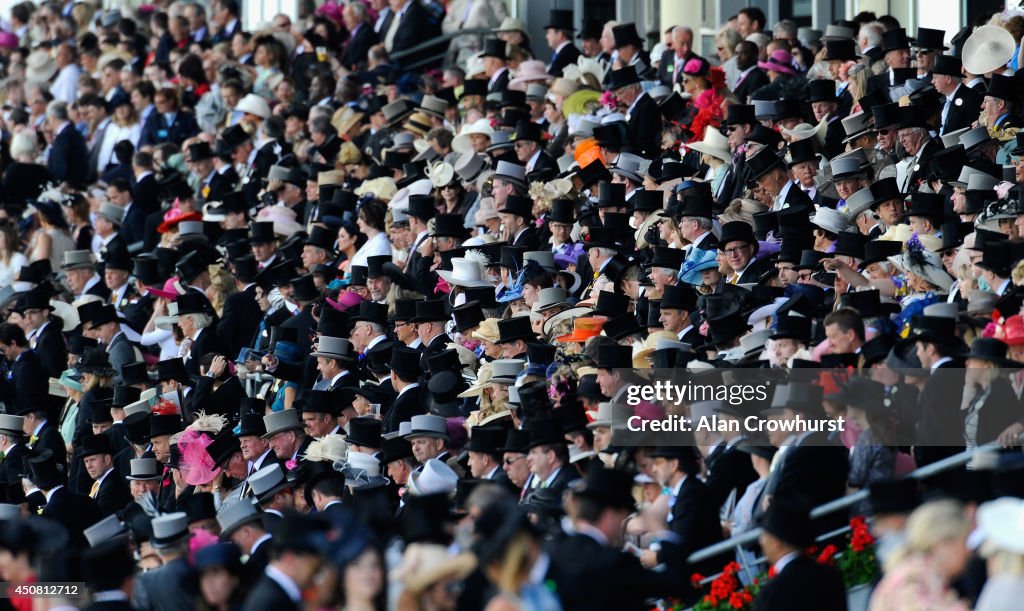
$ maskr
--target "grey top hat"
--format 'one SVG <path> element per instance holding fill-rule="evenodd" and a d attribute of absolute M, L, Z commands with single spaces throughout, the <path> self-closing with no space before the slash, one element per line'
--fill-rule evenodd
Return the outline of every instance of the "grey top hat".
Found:
<path fill-rule="evenodd" d="M 850 177 L 863 173 L 859 159 L 853 156 L 835 157 L 831 162 L 830 167 L 832 171 L 833 178 Z"/>
<path fill-rule="evenodd" d="M 179 236 L 194 235 L 202 235 L 204 226 L 202 221 L 183 221 L 178 224 Z"/>
<path fill-rule="evenodd" d="M 580 119 L 575 128 L 570 134 L 571 137 L 583 137 L 588 138 L 593 136 L 595 128 L 600 126 L 599 123 L 586 119 Z"/>
<path fill-rule="evenodd" d="M 217 514 L 216 518 L 221 530 L 221 539 L 228 539 L 238 528 L 246 524 L 260 520 L 263 513 L 256 502 L 254 498 L 247 498 L 223 507 Z"/>
<path fill-rule="evenodd" d="M 87 528 L 83 532 L 90 546 L 94 547 L 119 535 L 125 532 L 125 528 L 122 522 L 118 518 L 115 513 L 104 518 L 98 522 Z"/>
<path fill-rule="evenodd" d="M 427 113 L 443 119 L 447 111 L 448 104 L 445 100 L 429 94 L 424 96 L 420 104 L 420 109 Z"/>
<path fill-rule="evenodd" d="M 412 429 L 411 421 L 404 421 L 399 423 L 399 427 L 397 431 L 392 432 L 383 434 L 382 437 L 385 439 L 392 439 L 398 437 L 404 437 L 410 433 Z"/>
<path fill-rule="evenodd" d="M 986 127 L 984 126 L 979 126 L 968 131 L 961 135 L 959 140 L 966 151 L 970 151 L 974 147 L 989 141 L 992 139 Z"/>
<path fill-rule="evenodd" d="M 484 158 L 471 151 L 467 151 L 459 155 L 454 165 L 454 170 L 462 181 L 467 182 L 471 182 L 475 180 L 485 168 L 486 164 Z"/>
<path fill-rule="evenodd" d="M 20 506 L 6 503 L 0 503 L 0 521 L 14 520 L 21 517 L 21 510 Z"/>
<path fill-rule="evenodd" d="M 95 261 L 91 250 L 73 250 L 64 252 L 64 258 L 60 269 L 67 270 L 89 268 L 95 268 Z"/>
<path fill-rule="evenodd" d="M 302 430 L 304 427 L 299 417 L 299 411 L 292 409 L 272 413 L 263 417 L 266 433 L 261 437 L 264 439 L 269 439 L 278 433 L 293 430 Z"/>
<path fill-rule="evenodd" d="M 492 376 L 489 381 L 494 383 L 513 384 L 520 372 L 522 372 L 526 365 L 526 361 L 522 359 L 497 359 L 492 362 Z"/>
<path fill-rule="evenodd" d="M 263 467 L 251 475 L 248 479 L 254 496 L 262 502 L 264 495 L 270 495 L 288 485 L 285 472 L 281 463 L 274 463 Z"/>
<path fill-rule="evenodd" d="M 444 439 L 450 442 L 451 440 L 447 430 L 447 422 L 445 418 L 441 416 L 430 414 L 412 416 L 411 422 L 411 431 L 405 436 L 410 439 L 420 437 L 427 437 Z"/>
<path fill-rule="evenodd" d="M 124 407 L 125 417 L 130 416 L 136 413 L 148 413 L 151 411 L 149 398 L 141 399 Z"/>
<path fill-rule="evenodd" d="M 824 34 L 821 38 L 821 40 L 830 40 L 853 39 L 856 37 L 856 33 L 850 28 L 837 25 L 827 25 Z"/>
<path fill-rule="evenodd" d="M 558 269 L 555 263 L 554 253 L 549 250 L 544 251 L 532 251 L 524 252 L 523 257 L 524 265 L 529 261 L 534 261 L 542 268 L 549 271 L 557 272 Z"/>
<path fill-rule="evenodd" d="M 504 180 L 525 184 L 526 170 L 525 166 L 516 164 L 506 161 L 500 160 L 497 165 L 494 178 Z"/>
<path fill-rule="evenodd" d="M 970 127 L 965 127 L 960 129 L 948 132 L 940 136 L 940 139 L 943 145 L 943 148 L 949 148 L 960 143 L 960 137 L 971 129 Z"/>
<path fill-rule="evenodd" d="M 356 355 L 353 350 L 353 346 L 349 340 L 344 338 L 322 336 L 318 342 L 318 351 L 311 354 L 313 357 L 323 357 L 352 360 L 356 359 Z"/>
<path fill-rule="evenodd" d="M 643 158 L 633 154 L 627 153 L 621 153 L 616 161 L 615 165 L 609 168 L 611 173 L 625 176 L 638 183 L 642 183 L 644 178 L 640 175 Z"/>
<path fill-rule="evenodd" d="M 846 134 L 846 137 L 843 142 L 846 143 L 868 132 L 870 129 L 868 121 L 872 119 L 871 113 L 862 111 L 849 115 L 841 120 L 842 125 Z"/>
<path fill-rule="evenodd" d="M 137 481 L 148 481 L 162 478 L 162 471 L 158 462 L 155 458 L 139 458 L 130 460 L 130 467 L 131 471 L 130 475 L 126 476 L 126 480 Z"/>
<path fill-rule="evenodd" d="M 166 547 L 174 544 L 180 541 L 189 535 L 187 514 L 184 512 L 173 512 L 175 513 L 164 514 L 153 518 L 151 523 L 153 532 L 153 536 L 151 540 L 151 545 L 156 548 Z"/>
<path fill-rule="evenodd" d="M 532 83 L 527 86 L 526 97 L 529 100 L 535 100 L 539 101 L 544 99 L 549 89 L 545 85 L 538 83 Z"/>
<path fill-rule="evenodd" d="M 874 197 L 868 187 L 864 187 L 853 194 L 846 200 L 846 208 L 844 212 L 849 220 L 856 219 L 860 214 L 869 210 Z"/>
<path fill-rule="evenodd" d="M 102 202 L 96 216 L 104 218 L 110 222 L 117 225 L 121 225 L 125 212 L 124 208 L 115 204 L 108 202 Z"/>
<path fill-rule="evenodd" d="M 830 208 L 822 207 L 809 219 L 812 224 L 826 231 L 837 234 L 847 229 L 849 222 L 847 217 L 842 213 Z"/>
<path fill-rule="evenodd" d="M 545 311 L 552 308 L 562 306 L 567 306 L 567 295 L 565 289 L 558 287 L 549 287 L 541 290 L 538 295 L 537 306 L 537 311 Z"/>
<path fill-rule="evenodd" d="M 982 172 L 978 172 L 968 176 L 966 190 L 971 191 L 989 191 L 994 190 L 999 181 L 994 177 L 988 174 Z"/>
<path fill-rule="evenodd" d="M 21 434 L 23 433 L 23 428 L 24 418 L 20 416 L 5 414 L 0 414 L 0 432 L 8 432 L 6 431 L 15 432 Z"/>

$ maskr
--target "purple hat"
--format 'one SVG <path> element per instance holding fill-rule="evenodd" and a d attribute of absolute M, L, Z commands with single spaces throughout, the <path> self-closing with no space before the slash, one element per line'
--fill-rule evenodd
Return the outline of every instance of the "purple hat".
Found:
<path fill-rule="evenodd" d="M 769 70 L 791 75 L 797 73 L 793 67 L 793 60 L 792 56 L 789 52 L 780 49 L 773 52 L 766 61 L 758 61 L 758 67 L 764 70 L 769 71 Z"/>
<path fill-rule="evenodd" d="M 0 48 L 5 48 L 13 50 L 18 48 L 19 42 L 18 36 L 10 32 L 2 31 L 0 34 Z"/>

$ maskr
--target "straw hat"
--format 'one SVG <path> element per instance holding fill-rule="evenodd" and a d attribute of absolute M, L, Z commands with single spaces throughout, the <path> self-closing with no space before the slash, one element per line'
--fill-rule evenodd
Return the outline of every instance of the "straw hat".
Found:
<path fill-rule="evenodd" d="M 25 72 L 27 81 L 48 81 L 56 75 L 58 68 L 54 60 L 45 49 L 40 49 L 32 52 L 27 58 Z"/>
<path fill-rule="evenodd" d="M 406 590 L 414 594 L 420 594 L 437 583 L 446 579 L 461 580 L 471 573 L 477 564 L 475 556 L 466 552 L 455 555 L 450 554 L 445 546 L 426 543 L 413 543 L 406 547 L 402 561 L 395 571 L 395 575 L 404 583 Z"/>

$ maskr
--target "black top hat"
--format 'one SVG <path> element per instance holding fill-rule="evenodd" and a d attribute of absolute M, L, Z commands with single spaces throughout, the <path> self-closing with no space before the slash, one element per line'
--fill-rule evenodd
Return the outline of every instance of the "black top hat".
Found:
<path fill-rule="evenodd" d="M 565 9 L 551 9 L 549 21 L 544 27 L 546 29 L 554 29 L 568 31 L 575 31 L 573 11 Z"/>
<path fill-rule="evenodd" d="M 690 312 L 696 309 L 698 296 L 696 291 L 692 287 L 684 285 L 674 285 L 665 287 L 660 305 L 660 310 L 672 309 Z"/>
<path fill-rule="evenodd" d="M 124 247 L 114 247 L 105 249 L 103 255 L 103 259 L 106 269 L 129 271 L 133 270 L 134 264 L 132 257 Z"/>
<path fill-rule="evenodd" d="M 741 124 L 754 125 L 758 123 L 756 118 L 754 106 L 746 104 L 733 104 L 728 106 L 724 125 L 739 125 Z"/>
<path fill-rule="evenodd" d="M 157 381 L 175 380 L 183 383 L 188 382 L 189 376 L 184 366 L 183 358 L 176 357 L 157 362 Z"/>
<path fill-rule="evenodd" d="M 521 120 L 516 123 L 514 133 L 512 136 L 512 141 L 530 141 L 538 143 L 542 143 L 544 139 L 542 127 L 537 123 L 527 120 Z"/>
<path fill-rule="evenodd" d="M 974 264 L 981 269 L 987 270 L 1002 278 L 1008 278 L 1016 260 L 1010 242 L 989 242 L 984 244 L 982 251 L 983 255 L 981 260 Z"/>
<path fill-rule="evenodd" d="M 603 506 L 624 509 L 633 509 L 635 502 L 632 496 L 633 478 L 630 473 L 617 469 L 608 469 L 595 464 L 589 471 L 581 483 L 576 485 L 573 490 L 576 495 L 587 498 Z"/>
<path fill-rule="evenodd" d="M 907 36 L 905 28 L 899 28 L 883 32 L 882 38 L 883 50 L 886 54 L 890 51 L 897 50 L 910 49 L 910 45 Z"/>
<path fill-rule="evenodd" d="M 141 255 L 134 258 L 133 275 L 146 286 L 153 286 L 163 283 L 165 279 L 160 272 L 159 261 L 155 256 L 147 255 Z"/>
<path fill-rule="evenodd" d="M 993 74 L 990 80 L 988 88 L 985 93 L 986 96 L 1004 100 L 1014 100 L 1018 90 L 1016 83 L 1017 79 L 1015 76 L 1008 76 L 1001 74 Z"/>
<path fill-rule="evenodd" d="M 389 318 L 389 322 L 400 322 L 411 321 L 411 319 L 415 317 L 416 307 L 416 303 L 420 300 L 410 299 L 396 299 L 394 309 L 394 314 Z"/>
<path fill-rule="evenodd" d="M 476 95 L 483 96 L 487 95 L 488 79 L 466 79 L 463 84 L 463 90 L 461 96 Z"/>
<path fill-rule="evenodd" d="M 970 352 L 965 356 L 969 358 L 987 361 L 1003 367 L 1018 367 L 1021 365 L 1006 358 L 1007 350 L 1008 347 L 1006 343 L 996 338 L 978 337 L 972 343 L 970 347 Z"/>
<path fill-rule="evenodd" d="M 633 66 L 628 66 L 623 68 L 613 70 L 610 79 L 609 89 L 613 90 L 637 84 L 641 82 L 636 70 Z"/>
<path fill-rule="evenodd" d="M 863 344 L 860 355 L 863 359 L 864 367 L 868 367 L 885 359 L 896 342 L 896 340 L 893 334 L 883 333 L 875 336 Z"/>
<path fill-rule="evenodd" d="M 162 414 L 150 413 L 150 439 L 166 435 L 169 436 L 181 431 L 183 427 L 180 416 L 176 414 Z"/>
<path fill-rule="evenodd" d="M 109 407 L 116 408 L 120 408 L 129 405 L 138 401 L 141 393 L 140 389 L 133 386 L 123 385 L 115 385 L 113 389 L 112 401 Z M 147 380 L 148 383 L 148 375 Z"/>
<path fill-rule="evenodd" d="M 877 480 L 869 484 L 869 500 L 870 510 L 873 515 L 894 514 L 908 514 L 917 508 L 921 501 L 917 480 L 910 478 Z"/>
<path fill-rule="evenodd" d="M 200 293 L 194 291 L 191 291 L 179 296 L 177 300 L 179 316 L 189 314 L 210 314 L 213 310 L 212 306 L 206 296 Z"/>
<path fill-rule="evenodd" d="M 272 243 L 276 241 L 273 223 L 268 221 L 261 221 L 250 223 L 250 242 L 254 244 L 267 243 Z"/>
<path fill-rule="evenodd" d="M 812 319 L 806 317 L 789 315 L 791 316 L 781 316 L 776 319 L 775 328 L 770 339 L 774 340 L 781 339 L 793 339 L 805 343 L 809 342 L 811 338 L 811 325 Z"/>
<path fill-rule="evenodd" d="M 918 27 L 914 41 L 916 48 L 930 50 L 945 50 L 950 48 L 944 44 L 945 30 L 931 29 L 932 28 Z"/>
<path fill-rule="evenodd" d="M 104 377 L 111 377 L 115 376 L 117 372 L 113 368 L 110 363 L 108 354 L 105 349 L 97 347 L 86 350 L 76 368 L 81 372 L 88 373 Z"/>
<path fill-rule="evenodd" d="M 533 331 L 530 317 L 526 316 L 519 316 L 498 321 L 499 338 L 498 343 L 501 344 L 514 342 L 520 340 L 529 342 L 537 339 L 536 335 Z"/>
<path fill-rule="evenodd" d="M 623 346 L 612 344 L 603 344 L 598 347 L 598 355 L 596 366 L 602 369 L 628 369 L 632 368 L 632 348 L 628 346 Z"/>
<path fill-rule="evenodd" d="M 784 164 L 782 160 L 771 148 L 766 147 L 756 153 L 754 156 L 747 160 L 748 180 L 755 181 L 769 171 Z"/>
<path fill-rule="evenodd" d="M 496 449 L 503 453 L 525 453 L 529 450 L 530 434 L 529 430 L 519 429 L 511 429 L 507 432 L 503 446 Z"/>
<path fill-rule="evenodd" d="M 714 199 L 710 194 L 696 193 L 694 194 L 684 194 L 682 197 L 682 206 L 678 209 L 677 216 L 682 217 L 686 217 L 705 218 L 709 219 L 713 218 Z"/>
<path fill-rule="evenodd" d="M 535 418 L 530 424 L 529 428 L 530 436 L 527 448 L 532 448 L 544 445 L 555 445 L 566 444 L 565 436 L 562 430 L 561 424 L 556 418 Z"/>
<path fill-rule="evenodd" d="M 791 167 L 804 162 L 817 160 L 817 153 L 813 137 L 792 142 L 788 145 L 789 155 L 788 165 Z"/>
<path fill-rule="evenodd" d="M 493 57 L 504 61 L 508 59 L 507 52 L 507 45 L 506 41 L 495 38 L 485 40 L 483 50 L 480 57 Z"/>
<path fill-rule="evenodd" d="M 148 412 L 139 412 L 127 415 L 123 421 L 125 432 L 125 436 L 128 441 L 135 445 L 142 445 L 146 443 L 150 436 L 150 421 Z"/>
<path fill-rule="evenodd" d="M 346 439 L 347 443 L 375 449 L 381 448 L 382 444 L 381 429 L 381 421 L 372 417 L 358 417 L 350 420 L 347 427 L 347 432 Z"/>
<path fill-rule="evenodd" d="M 916 192 L 911 195 L 910 206 L 906 213 L 906 217 L 925 217 L 931 219 L 934 224 L 940 225 L 945 217 L 945 199 L 943 195 L 932 193 Z"/>
<path fill-rule="evenodd" d="M 740 241 L 749 244 L 757 245 L 757 240 L 754 234 L 752 226 L 744 221 L 733 221 L 723 224 L 719 241 L 718 246 L 720 250 L 724 250 L 729 242 Z"/>
<path fill-rule="evenodd" d="M 666 97 L 658 104 L 658 108 L 661 115 L 666 121 L 673 121 L 684 122 L 691 108 L 678 93 L 674 92 Z"/>
<path fill-rule="evenodd" d="M 63 466 L 58 463 L 56 458 L 51 450 L 43 448 L 34 448 L 24 459 L 24 463 L 27 470 L 28 479 L 42 490 L 50 490 L 63 483 L 65 474 Z"/>
<path fill-rule="evenodd" d="M 663 191 L 657 190 L 640 190 L 635 193 L 632 199 L 633 207 L 633 211 L 652 212 L 664 209 L 665 196 Z"/>
<path fill-rule="evenodd" d="M 20 294 L 15 307 L 15 311 L 22 312 L 31 309 L 52 309 L 50 302 L 51 291 L 47 286 L 42 285 Z"/>
<path fill-rule="evenodd" d="M 266 430 L 262 411 L 256 412 L 246 411 L 241 414 L 239 421 L 239 429 L 236 435 L 237 437 L 248 436 L 252 436 L 261 437 L 266 434 Z"/>
<path fill-rule="evenodd" d="M 424 221 L 427 221 L 436 215 L 436 209 L 434 205 L 434 200 L 433 196 L 427 195 L 410 195 L 408 199 L 408 208 L 406 214 L 409 216 L 415 217 Z"/>
<path fill-rule="evenodd" d="M 191 282 L 203 272 L 208 270 L 208 264 L 199 251 L 193 251 L 182 257 L 176 264 L 175 269 L 181 280 L 187 283 Z"/>
<path fill-rule="evenodd" d="M 613 27 L 612 31 L 616 49 L 630 45 L 642 48 L 644 44 L 644 40 L 638 35 L 635 23 L 625 23 Z"/>
<path fill-rule="evenodd" d="M 463 215 L 459 214 L 440 214 L 435 217 L 435 228 L 432 235 L 436 237 L 450 237 L 460 241 L 469 236 L 469 231 L 465 228 Z"/>
<path fill-rule="evenodd" d="M 317 226 L 313 226 L 309 236 L 303 244 L 314 246 L 322 249 L 331 253 L 335 252 L 335 245 L 337 234 L 326 227 Z"/>
<path fill-rule="evenodd" d="M 411 442 L 401 436 L 383 440 L 379 458 L 381 465 L 386 466 L 390 463 L 399 460 L 413 457 Z"/>
<path fill-rule="evenodd" d="M 392 257 L 389 255 L 375 255 L 367 258 L 367 277 L 371 279 L 376 278 L 383 277 L 387 275 L 384 269 L 384 264 L 392 262 Z"/>
<path fill-rule="evenodd" d="M 911 318 L 911 331 L 908 340 L 914 342 L 921 341 L 931 343 L 937 343 L 945 345 L 962 345 L 962 340 L 956 336 L 956 319 L 939 316 L 917 315 Z"/>
<path fill-rule="evenodd" d="M 888 177 L 872 183 L 870 190 L 872 196 L 871 209 L 874 210 L 882 203 L 895 199 L 903 200 L 904 196 L 900 191 L 895 177 Z"/>
<path fill-rule="evenodd" d="M 834 80 L 830 79 L 816 79 L 810 81 L 808 85 L 809 97 L 808 102 L 837 102 L 836 89 L 836 84 Z"/>
<path fill-rule="evenodd" d="M 938 151 L 933 155 L 928 167 L 927 177 L 930 181 L 936 179 L 946 182 L 956 181 L 963 167 L 968 164 L 968 156 L 962 144 L 955 145 Z"/>
<path fill-rule="evenodd" d="M 890 129 L 898 127 L 901 123 L 903 117 L 899 103 L 885 103 L 871 108 L 875 130 Z"/>
<path fill-rule="evenodd" d="M 81 441 L 76 453 L 77 457 L 84 458 L 95 455 L 109 455 L 113 453 L 109 436 L 105 434 L 101 433 L 102 434 L 85 436 Z"/>
<path fill-rule="evenodd" d="M 932 71 L 935 74 L 950 76 L 956 78 L 961 78 L 963 74 L 962 69 L 962 61 L 960 57 L 949 55 L 937 55 L 934 60 Z"/>
<path fill-rule="evenodd" d="M 310 390 L 303 395 L 302 412 L 325 414 L 336 416 L 338 413 L 338 405 L 336 405 L 336 397 L 329 392 L 325 391 Z"/>
<path fill-rule="evenodd" d="M 420 352 L 416 350 L 408 348 L 402 345 L 396 345 L 393 351 L 391 362 L 390 364 L 391 370 L 405 380 L 415 380 L 421 372 L 420 361 Z"/>
<path fill-rule="evenodd" d="M 113 304 L 108 304 L 98 305 L 98 301 L 78 307 L 78 312 L 80 320 L 86 328 L 95 328 L 108 323 L 118 321 L 117 310 Z"/>
<path fill-rule="evenodd" d="M 849 256 L 859 260 L 864 258 L 865 237 L 862 234 L 850 231 L 841 231 L 838 235 L 835 245 L 834 254 Z"/>
<path fill-rule="evenodd" d="M 681 268 L 686 256 L 686 251 L 674 248 L 655 246 L 653 249 L 653 256 L 650 263 L 650 267 L 659 267 L 674 270 L 678 272 Z"/>
<path fill-rule="evenodd" d="M 469 301 L 459 306 L 452 309 L 452 314 L 455 321 L 456 330 L 461 333 L 478 326 L 486 318 L 483 313 L 481 305 L 478 301 Z"/>
<path fill-rule="evenodd" d="M 857 61 L 859 58 L 855 48 L 855 41 L 851 39 L 838 39 L 834 40 L 825 40 L 825 55 L 823 59 L 826 61 Z"/>
<path fill-rule="evenodd" d="M 234 454 L 241 451 L 239 441 L 230 428 L 225 427 L 211 442 L 206 448 L 206 451 L 213 461 L 215 466 L 224 466 Z"/>
<path fill-rule="evenodd" d="M 426 299 L 416 302 L 416 315 L 409 322 L 417 323 L 428 322 L 438 322 L 450 320 L 450 314 L 448 310 L 446 301 L 442 299 L 432 300 Z"/>
<path fill-rule="evenodd" d="M 386 328 L 388 310 L 387 305 L 368 301 L 360 302 L 357 314 L 349 319 L 353 322 L 362 321 L 374 323 Z"/>
<path fill-rule="evenodd" d="M 349 270 L 348 281 L 348 286 L 367 286 L 368 274 L 367 267 L 358 265 L 352 265 Z"/>
<path fill-rule="evenodd" d="M 623 122 L 613 122 L 598 126 L 593 129 L 593 136 L 600 147 L 618 147 L 624 144 L 626 136 L 626 124 Z"/>
<path fill-rule="evenodd" d="M 727 344 L 746 332 L 749 328 L 745 318 L 739 310 L 733 309 L 717 316 L 707 318 L 711 341 L 717 345 L 722 345 Z"/>
<path fill-rule="evenodd" d="M 606 336 L 616 340 L 619 340 L 634 334 L 642 333 L 644 329 L 640 325 L 636 317 L 633 313 L 627 312 L 619 315 L 606 321 L 602 329 Z"/>
<path fill-rule="evenodd" d="M 525 219 L 534 219 L 532 210 L 533 202 L 530 198 L 514 195 L 510 195 L 507 199 L 505 205 L 497 211 L 500 213 L 506 213 L 522 217 Z"/>
<path fill-rule="evenodd" d="M 608 291 L 600 291 L 592 313 L 592 315 L 612 317 L 627 310 L 630 300 L 629 296 L 615 293 Z"/>
<path fill-rule="evenodd" d="M 766 532 L 799 549 L 808 548 L 814 541 L 814 531 L 811 524 L 808 508 L 804 507 L 789 499 L 780 499 L 773 502 L 759 521 L 760 527 Z"/>
<path fill-rule="evenodd" d="M 599 208 L 608 207 L 624 207 L 626 194 L 625 189 L 625 185 L 620 183 L 601 183 L 599 190 L 599 195 L 597 205 Z"/>

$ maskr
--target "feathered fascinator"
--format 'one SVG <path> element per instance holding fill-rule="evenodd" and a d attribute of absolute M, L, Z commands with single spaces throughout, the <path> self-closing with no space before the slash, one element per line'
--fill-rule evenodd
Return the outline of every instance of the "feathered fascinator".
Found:
<path fill-rule="evenodd" d="M 180 469 L 189 485 L 203 485 L 208 484 L 216 478 L 221 470 L 215 466 L 213 458 L 205 451 L 217 434 L 228 423 L 225 417 L 218 415 L 210 415 L 200 412 L 195 421 L 185 429 L 178 441 L 178 445 L 182 455 Z"/>
<path fill-rule="evenodd" d="M 507 303 L 522 298 L 525 279 L 545 273 L 540 266 L 535 260 L 528 260 L 516 276 L 510 288 L 503 288 L 496 300 L 501 303 Z"/>
<path fill-rule="evenodd" d="M 303 458 L 307 461 L 318 462 L 327 462 L 331 463 L 344 461 L 347 455 L 347 444 L 341 435 L 333 434 L 329 434 L 320 439 L 316 439 L 310 443 Z"/>

